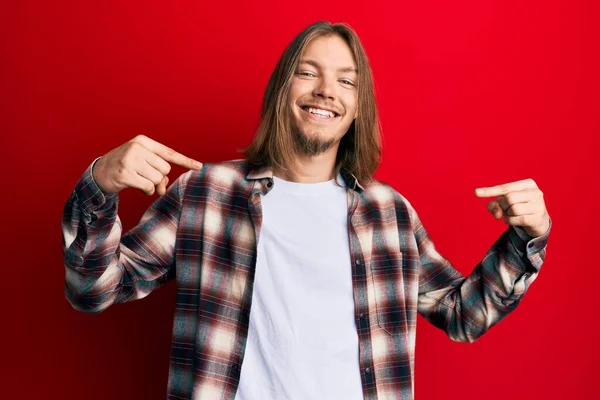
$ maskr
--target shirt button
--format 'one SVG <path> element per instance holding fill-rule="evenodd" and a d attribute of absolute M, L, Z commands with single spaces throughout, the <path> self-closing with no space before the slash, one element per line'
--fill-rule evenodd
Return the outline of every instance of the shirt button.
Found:
<path fill-rule="evenodd" d="M 361 262 L 358 258 L 355 262 L 356 265 L 360 265 L 361 263 Z"/>
<path fill-rule="evenodd" d="M 359 316 L 361 319 L 365 317 L 364 313 L 360 313 Z"/>
<path fill-rule="evenodd" d="M 371 370 L 368 366 L 365 370 L 365 371 L 368 375 L 371 371 Z"/>

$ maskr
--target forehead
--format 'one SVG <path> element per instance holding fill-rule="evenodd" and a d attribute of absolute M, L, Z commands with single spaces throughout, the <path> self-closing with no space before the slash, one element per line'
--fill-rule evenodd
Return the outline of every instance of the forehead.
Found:
<path fill-rule="evenodd" d="M 332 35 L 328 36 L 321 36 L 316 38 L 309 42 L 302 55 L 302 60 L 313 60 L 317 62 L 324 68 L 343 69 L 350 67 L 356 68 L 354 57 L 350 48 L 344 39 L 336 35 Z"/>

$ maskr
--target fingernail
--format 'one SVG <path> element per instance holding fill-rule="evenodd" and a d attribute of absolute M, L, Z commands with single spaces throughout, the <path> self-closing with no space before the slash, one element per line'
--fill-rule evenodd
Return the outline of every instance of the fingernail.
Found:
<path fill-rule="evenodd" d="M 194 161 L 193 164 L 194 167 L 199 169 L 202 168 L 202 164 L 198 162 Z"/>
<path fill-rule="evenodd" d="M 476 194 L 482 194 L 484 193 L 484 189 L 479 188 L 477 189 L 476 190 Z"/>

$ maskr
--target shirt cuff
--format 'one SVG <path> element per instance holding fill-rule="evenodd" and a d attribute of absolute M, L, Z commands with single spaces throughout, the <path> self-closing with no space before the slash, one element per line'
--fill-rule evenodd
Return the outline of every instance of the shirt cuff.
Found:
<path fill-rule="evenodd" d="M 543 235 L 534 238 L 529 235 L 523 228 L 519 227 L 511 226 L 509 230 L 509 237 L 515 251 L 519 256 L 528 258 L 535 269 L 539 271 L 543 262 L 544 255 L 552 225 L 552 221 L 550 218 L 549 222 L 549 226 L 547 230 Z"/>
<path fill-rule="evenodd" d="M 93 177 L 92 171 L 95 164 L 101 157 L 97 157 L 85 171 L 75 186 L 74 193 L 78 199 L 82 212 L 87 215 L 91 215 L 97 212 L 112 210 L 115 206 L 118 198 L 118 194 L 105 194 L 98 186 Z"/>

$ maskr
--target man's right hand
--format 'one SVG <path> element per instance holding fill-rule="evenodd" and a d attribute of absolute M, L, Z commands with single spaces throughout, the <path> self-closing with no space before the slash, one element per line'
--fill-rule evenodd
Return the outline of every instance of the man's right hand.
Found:
<path fill-rule="evenodd" d="M 172 170 L 169 162 L 191 169 L 198 170 L 202 168 L 202 163 L 185 156 L 143 135 L 139 135 L 119 147 L 114 149 L 100 158 L 95 164 L 92 173 L 95 182 L 105 194 L 114 194 L 126 188 L 136 188 L 148 195 L 156 193 L 163 195 L 166 191 L 168 180 L 167 174 Z"/>

